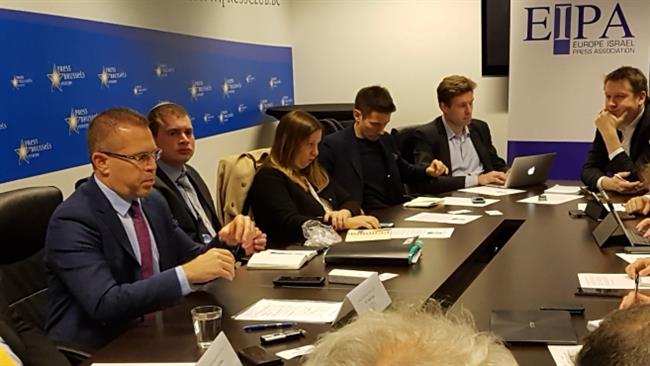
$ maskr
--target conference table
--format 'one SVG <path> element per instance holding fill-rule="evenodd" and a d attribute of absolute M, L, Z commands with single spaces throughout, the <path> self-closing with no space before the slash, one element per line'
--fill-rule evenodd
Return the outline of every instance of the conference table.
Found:
<path fill-rule="evenodd" d="M 479 330 L 490 330 L 490 313 L 495 309 L 534 310 L 543 305 L 564 304 L 582 304 L 586 309 L 585 314 L 571 317 L 579 341 L 587 333 L 585 321 L 601 318 L 618 306 L 619 298 L 576 297 L 574 293 L 578 285 L 577 272 L 621 273 L 627 263 L 614 255 L 622 247 L 598 248 L 590 233 L 598 222 L 589 218 L 570 218 L 568 211 L 577 207 L 585 198 L 558 205 L 544 205 L 520 203 L 516 201 L 542 192 L 547 186 L 528 187 L 525 193 L 498 197 L 499 202 L 483 208 L 468 208 L 483 217 L 463 225 L 452 225 L 405 221 L 406 217 L 422 212 L 445 212 L 466 207 L 442 206 L 426 209 L 409 209 L 398 206 L 371 212 L 383 221 L 392 221 L 398 227 L 455 227 L 450 239 L 423 239 L 423 254 L 418 263 L 410 266 L 326 266 L 320 254 L 299 270 L 249 270 L 244 266 L 238 267 L 234 281 L 217 280 L 186 297 L 178 304 L 156 313 L 155 317 L 133 327 L 94 354 L 85 364 L 104 362 L 196 362 L 203 352 L 197 347 L 189 310 L 196 305 L 217 304 L 223 308 L 222 329 L 235 350 L 260 344 L 260 332 L 247 333 L 242 330 L 243 325 L 255 323 L 233 320 L 233 316 L 262 298 L 342 301 L 354 285 L 328 284 L 321 288 L 279 288 L 273 286 L 272 279 L 280 275 L 324 276 L 333 268 L 353 269 L 395 273 L 398 277 L 383 282 L 394 305 L 421 305 L 430 298 L 437 299 L 452 312 L 469 310 L 473 315 Z M 508 345 L 521 365 L 555 365 L 545 345 Z M 299 327 L 308 331 L 303 338 L 265 348 L 272 353 L 314 343 L 320 334 L 335 329 L 341 325 L 299 323 Z M 500 210 L 503 216 L 486 216 L 484 210 Z M 475 195 L 459 192 L 452 192 L 445 195 L 468 197 Z M 300 359 L 292 359 L 284 364 L 299 365 Z M 555 183 L 578 185 L 578 182 L 548 182 L 549 186 Z"/>

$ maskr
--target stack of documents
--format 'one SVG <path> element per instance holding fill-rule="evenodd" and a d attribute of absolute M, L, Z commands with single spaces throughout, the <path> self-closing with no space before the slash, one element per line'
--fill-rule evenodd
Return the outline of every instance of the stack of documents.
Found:
<path fill-rule="evenodd" d="M 249 259 L 247 266 L 250 269 L 299 269 L 307 262 L 317 255 L 317 251 L 311 250 L 276 250 L 270 249 L 255 254 Z"/>
<path fill-rule="evenodd" d="M 421 196 L 423 197 L 418 197 L 409 201 L 404 203 L 402 207 L 413 208 L 427 208 L 435 206 L 443 203 L 443 199 L 434 197 L 427 197 Z"/>

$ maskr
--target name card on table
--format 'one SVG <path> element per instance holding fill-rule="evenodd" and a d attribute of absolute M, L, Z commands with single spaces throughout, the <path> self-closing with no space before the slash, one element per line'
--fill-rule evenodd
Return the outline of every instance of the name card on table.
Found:
<path fill-rule="evenodd" d="M 369 311 L 383 311 L 391 304 L 391 300 L 377 273 L 374 273 L 358 285 L 346 295 L 340 310 L 336 318 L 333 323 L 337 322 L 343 318 L 354 309 L 359 315 Z"/>
<path fill-rule="evenodd" d="M 220 332 L 210 346 L 196 364 L 196 366 L 243 366 L 232 346 L 224 333 Z"/>

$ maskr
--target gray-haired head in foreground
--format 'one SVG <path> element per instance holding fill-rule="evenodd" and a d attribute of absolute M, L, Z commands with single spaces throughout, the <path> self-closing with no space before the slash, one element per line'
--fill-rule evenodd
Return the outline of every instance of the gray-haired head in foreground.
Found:
<path fill-rule="evenodd" d="M 597 329 L 586 337 L 582 348 L 576 359 L 576 365 L 585 366 L 640 366 L 650 365 L 650 305 L 639 305 L 623 310 L 617 310 L 606 317 Z"/>
<path fill-rule="evenodd" d="M 439 305 L 434 303 L 423 309 L 412 307 L 401 307 L 396 310 L 388 310 L 383 313 L 370 312 L 362 315 L 355 321 L 339 330 L 325 334 L 317 342 L 315 351 L 307 357 L 306 366 L 389 366 L 401 365 L 418 366 L 430 365 L 445 366 L 502 366 L 517 365 L 511 353 L 493 333 L 477 332 L 471 314 L 466 311 L 453 315 L 443 313 Z"/>

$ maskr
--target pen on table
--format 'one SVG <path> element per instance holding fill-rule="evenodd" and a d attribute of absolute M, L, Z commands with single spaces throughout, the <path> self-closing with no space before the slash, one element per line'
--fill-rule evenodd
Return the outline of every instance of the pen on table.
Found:
<path fill-rule="evenodd" d="M 640 279 L 639 272 L 636 272 L 635 275 L 635 300 L 636 300 L 638 292 L 639 285 Z"/>
<path fill-rule="evenodd" d="M 243 330 L 247 332 L 270 329 L 279 329 L 290 328 L 296 325 L 296 323 L 294 322 L 279 322 L 275 323 L 266 323 L 249 325 L 243 326 Z"/>

